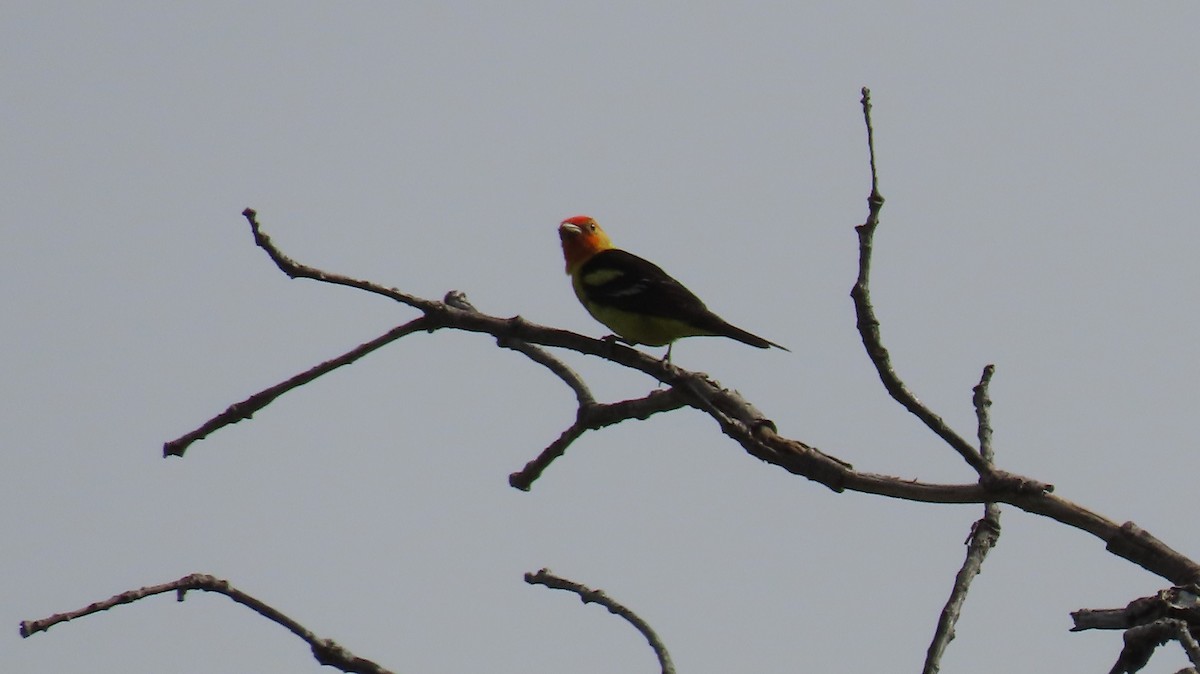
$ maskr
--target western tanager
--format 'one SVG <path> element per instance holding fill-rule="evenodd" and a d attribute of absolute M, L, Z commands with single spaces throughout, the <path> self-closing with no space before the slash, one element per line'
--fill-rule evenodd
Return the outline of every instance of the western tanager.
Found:
<path fill-rule="evenodd" d="M 723 336 L 760 348 L 786 348 L 728 323 L 707 308 L 698 297 L 656 265 L 640 257 L 614 247 L 609 237 L 592 217 L 576 216 L 564 220 L 558 228 L 566 264 L 566 272 L 571 278 L 575 294 L 590 314 L 628 343 L 655 346 L 669 345 L 679 338 L 693 336 Z"/>

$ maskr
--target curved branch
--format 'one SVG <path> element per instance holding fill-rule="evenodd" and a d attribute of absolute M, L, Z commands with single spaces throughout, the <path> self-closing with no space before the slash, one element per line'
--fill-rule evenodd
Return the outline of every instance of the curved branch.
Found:
<path fill-rule="evenodd" d="M 563 362 L 551 355 L 545 350 L 521 340 L 498 337 L 497 344 L 502 347 L 518 351 L 537 363 L 544 366 L 561 379 L 572 389 L 580 406 L 595 404 L 595 398 L 580 376 Z M 461 291 L 449 291 L 442 300 L 449 306 L 475 313 L 480 313 Z"/>
<path fill-rule="evenodd" d="M 287 629 L 310 645 L 314 657 L 320 664 L 330 666 L 351 674 L 393 674 L 388 670 L 370 660 L 355 656 L 331 640 L 319 638 L 302 625 L 266 603 L 231 586 L 227 581 L 203 574 L 191 574 L 175 581 L 125 592 L 75 611 L 52 615 L 44 619 L 21 622 L 20 633 L 23 639 L 58 624 L 107 610 L 123 604 L 128 604 L 150 596 L 173 591 L 177 593 L 177 601 L 183 602 L 186 592 L 194 590 L 219 593 L 223 595 Z"/>
<path fill-rule="evenodd" d="M 351 287 L 383 296 L 413 307 L 428 313 L 437 309 L 439 303 L 402 292 L 394 288 L 388 288 L 375 283 L 328 272 L 296 262 L 284 254 L 274 245 L 269 236 L 262 232 L 254 208 L 245 208 L 242 214 L 250 224 L 255 243 L 266 252 L 279 269 L 291 278 L 307 278 L 333 284 Z"/>
<path fill-rule="evenodd" d="M 888 350 L 883 346 L 879 322 L 870 299 L 869 281 L 874 234 L 878 226 L 880 212 L 885 201 L 878 189 L 873 130 L 871 115 L 870 91 L 865 86 L 862 90 L 862 105 L 867 128 L 871 170 L 871 190 L 868 200 L 869 211 L 867 221 L 855 228 L 859 239 L 859 274 L 850 294 L 855 304 L 858 330 L 868 355 L 874 365 L 885 388 L 892 397 L 959 453 L 967 463 L 981 475 L 986 475 L 991 468 L 977 450 L 958 434 L 938 415 L 922 403 L 897 375 L 892 365 Z"/>
<path fill-rule="evenodd" d="M 647 640 L 659 661 L 662 674 L 674 674 L 675 670 L 664 643 L 647 623 L 631 610 L 609 597 L 601 590 L 595 590 L 553 574 L 547 569 L 543 568 L 536 573 L 525 573 L 525 581 L 530 584 L 542 585 L 552 589 L 558 589 L 572 592 L 578 595 L 583 603 L 596 603 L 604 607 L 610 612 L 624 619 L 636 628 Z"/>

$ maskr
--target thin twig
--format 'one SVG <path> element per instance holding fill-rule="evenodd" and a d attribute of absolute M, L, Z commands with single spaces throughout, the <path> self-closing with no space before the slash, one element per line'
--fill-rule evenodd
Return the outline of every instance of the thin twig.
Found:
<path fill-rule="evenodd" d="M 21 637 L 28 637 L 56 625 L 155 595 L 170 592 L 177 592 L 177 601 L 183 601 L 186 592 L 195 590 L 221 594 L 284 627 L 309 644 L 315 658 L 320 664 L 330 666 L 352 674 L 392 674 L 389 670 L 369 660 L 357 657 L 331 640 L 321 639 L 299 623 L 266 603 L 231 586 L 227 581 L 203 574 L 192 574 L 171 582 L 124 592 L 105 600 L 93 603 L 81 609 L 53 615 L 43 619 L 22 622 L 20 628 Z"/>
<path fill-rule="evenodd" d="M 979 384 L 973 389 L 973 403 L 976 410 L 977 422 L 977 436 L 979 441 L 981 457 L 989 464 L 994 464 L 994 449 L 992 445 L 993 429 L 991 424 L 990 411 L 992 403 L 989 393 L 990 382 L 995 372 L 995 364 L 987 364 L 983 370 Z"/>
<path fill-rule="evenodd" d="M 406 335 L 427 329 L 429 322 L 423 317 L 394 328 L 374 339 L 360 345 L 346 353 L 326 361 L 288 379 L 256 393 L 244 400 L 228 407 L 225 411 L 210 419 L 196 429 L 174 440 L 164 443 L 162 456 L 182 456 L 190 445 L 217 430 L 251 417 L 283 394 L 343 366 L 350 364 L 371 352 Z"/>
<path fill-rule="evenodd" d="M 552 589 L 558 589 L 572 592 L 578 595 L 583 603 L 596 603 L 604 607 L 610 612 L 624 619 L 636 628 L 648 641 L 660 663 L 662 674 L 674 674 L 675 670 L 665 645 L 648 623 L 631 610 L 609 597 L 601 590 L 593 590 L 583 585 L 555 575 L 547 569 L 542 569 L 535 573 L 525 573 L 525 581 L 530 584 L 542 585 Z"/>
<path fill-rule="evenodd" d="M 307 278 L 323 282 L 355 288 L 383 296 L 421 310 L 427 314 L 437 311 L 442 304 L 402 292 L 394 288 L 388 288 L 375 283 L 338 274 L 329 273 L 313 267 L 299 263 L 286 256 L 274 245 L 269 236 L 262 232 L 255 209 L 247 208 L 242 213 L 250 225 L 256 245 L 264 250 L 280 270 L 291 278 Z"/>
<path fill-rule="evenodd" d="M 945 651 L 955 634 L 955 629 L 972 582 L 981 571 L 983 562 L 989 552 L 997 543 L 1000 533 L 1000 507 L 994 502 L 985 502 L 983 518 L 973 523 L 967 542 L 967 554 L 962 566 L 956 575 L 950 596 L 942 610 L 927 655 L 923 670 L 924 674 L 936 674 L 940 669 L 940 664 Z M 976 410 L 978 434 L 982 455 L 989 464 L 993 461 L 992 432 L 990 417 L 991 400 L 988 391 L 991 378 L 994 373 L 994 365 L 989 365 L 984 368 L 979 384 L 974 388 L 973 402 Z"/>
<path fill-rule="evenodd" d="M 544 366 L 557 376 L 572 389 L 580 406 L 585 406 L 596 403 L 594 396 L 580 376 L 562 361 L 543 349 L 522 340 L 498 337 L 496 342 L 499 346 L 520 352 L 535 362 Z M 471 312 L 481 313 L 467 298 L 465 294 L 459 291 L 449 291 L 442 300 L 449 306 Z M 514 316 L 514 321 L 523 319 Z"/>
<path fill-rule="evenodd" d="M 889 353 L 882 343 L 879 322 L 870 299 L 869 280 L 874 234 L 878 226 L 880 212 L 885 201 L 878 189 L 870 95 L 870 90 L 864 87 L 862 91 L 862 105 L 868 136 L 871 170 L 871 190 L 868 200 L 869 212 L 865 223 L 856 227 L 860 248 L 859 274 L 851 292 L 856 311 L 858 329 L 865 348 L 885 388 L 892 397 L 959 453 L 981 476 L 989 472 L 989 467 L 974 447 L 948 426 L 947 422 L 922 403 L 899 377 L 892 366 Z"/>
<path fill-rule="evenodd" d="M 529 491 L 534 483 L 555 460 L 561 457 L 572 442 L 589 430 L 595 430 L 633 419 L 644 420 L 657 413 L 669 411 L 686 406 L 688 401 L 673 388 L 653 392 L 642 398 L 605 404 L 598 403 L 584 404 L 579 407 L 576 419 L 559 437 L 519 471 L 510 474 L 508 484 L 523 491 Z"/>

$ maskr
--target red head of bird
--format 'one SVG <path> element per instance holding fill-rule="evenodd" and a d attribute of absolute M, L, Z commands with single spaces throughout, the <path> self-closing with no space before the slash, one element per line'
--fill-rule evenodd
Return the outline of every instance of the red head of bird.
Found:
<path fill-rule="evenodd" d="M 614 246 L 609 237 L 592 217 L 579 215 L 564 220 L 559 227 L 559 234 L 566 264 L 566 273 L 570 274 L 598 252 L 610 249 Z"/>

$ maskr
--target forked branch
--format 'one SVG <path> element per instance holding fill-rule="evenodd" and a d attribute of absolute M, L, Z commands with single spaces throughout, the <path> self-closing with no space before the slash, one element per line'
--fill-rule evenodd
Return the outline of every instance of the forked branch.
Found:
<path fill-rule="evenodd" d="M 253 413 L 295 386 L 306 383 L 395 339 L 421 331 L 453 329 L 492 335 L 500 345 L 521 351 L 562 379 L 581 403 L 575 419 L 562 434 L 523 469 L 509 477 L 512 485 L 526 490 L 584 431 L 687 406 L 708 414 L 725 434 L 752 456 L 837 491 L 855 491 L 920 502 L 941 503 L 1007 503 L 1091 533 L 1107 542 L 1109 550 L 1179 585 L 1200 577 L 1200 567 L 1131 523 L 1121 525 L 1049 492 L 1050 486 L 1035 480 L 984 467 L 976 483 L 938 484 L 855 470 L 850 464 L 807 443 L 779 435 L 776 424 L 745 399 L 702 373 L 685 370 L 624 345 L 530 322 L 518 316 L 505 318 L 487 315 L 466 304 L 460 293 L 450 294 L 445 302 L 421 298 L 374 283 L 328 272 L 298 263 L 282 253 L 261 229 L 255 211 L 246 208 L 245 215 L 258 243 L 285 274 L 354 288 L 384 296 L 421 311 L 423 315 L 315 368 L 275 385 L 222 412 L 193 431 L 164 445 L 164 454 L 181 456 L 191 442 Z M 594 403 L 582 379 L 554 356 L 534 345 L 567 349 L 601 358 L 643 373 L 667 386 L 666 392 L 614 403 Z M 859 256 L 869 264 L 869 250 Z M 869 344 L 883 346 L 873 338 Z M 876 222 L 879 210 L 872 208 Z"/>
<path fill-rule="evenodd" d="M 859 246 L 859 272 L 852 291 L 859 335 L 885 389 L 959 455 L 975 474 L 976 481 L 962 484 L 936 484 L 865 472 L 809 444 L 779 434 L 776 424 L 736 393 L 703 374 L 682 369 L 626 346 L 528 322 L 520 317 L 500 318 L 477 311 L 461 293 L 450 293 L 440 302 L 298 263 L 281 252 L 261 228 L 252 208 L 244 212 L 257 244 L 287 276 L 336 284 L 384 296 L 419 311 L 422 315 L 343 354 L 238 402 L 189 433 L 164 445 L 164 454 L 181 456 L 191 443 L 222 427 L 251 416 L 289 390 L 312 381 L 385 345 L 415 332 L 453 329 L 492 335 L 501 347 L 514 349 L 549 370 L 570 388 L 578 404 L 575 419 L 537 457 L 509 477 L 511 486 L 527 490 L 584 432 L 689 406 L 704 413 L 751 456 L 838 491 L 855 491 L 922 502 L 985 504 L 984 513 L 969 536 L 967 557 L 956 579 L 928 652 L 926 672 L 937 671 L 942 653 L 950 639 L 969 585 L 999 534 L 999 503 L 1005 503 L 1088 532 L 1106 542 L 1108 550 L 1180 586 L 1200 581 L 1200 566 L 1130 522 L 1121 525 L 1052 493 L 1054 486 L 995 468 L 992 449 L 987 386 L 993 371 L 989 365 L 975 390 L 978 448 L 951 428 L 944 419 L 919 400 L 899 376 L 881 337 L 880 323 L 870 297 L 870 276 L 874 239 L 884 201 L 880 192 L 869 91 L 864 88 L 862 101 L 870 154 L 871 182 L 866 222 L 856 227 Z M 597 402 L 583 378 L 543 347 L 562 348 L 590 355 L 642 372 L 667 387 L 639 398 L 606 403 Z"/>

